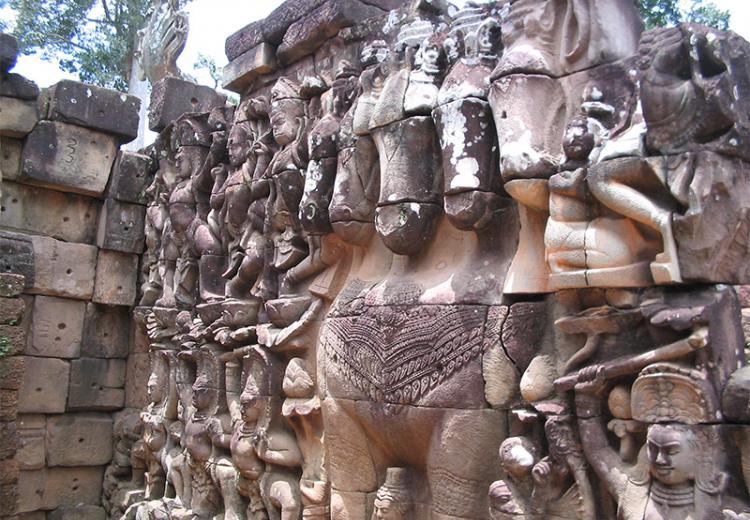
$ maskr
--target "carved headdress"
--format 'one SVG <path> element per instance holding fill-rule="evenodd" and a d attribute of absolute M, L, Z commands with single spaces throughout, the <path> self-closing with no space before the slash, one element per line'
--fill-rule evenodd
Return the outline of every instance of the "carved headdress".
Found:
<path fill-rule="evenodd" d="M 171 134 L 174 149 L 184 146 L 196 146 L 209 148 L 211 144 L 211 135 L 212 129 L 209 123 L 209 113 L 192 113 L 182 115 L 174 124 Z"/>
<path fill-rule="evenodd" d="M 658 363 L 649 366 L 642 370 L 632 387 L 632 407 L 633 417 L 637 420 L 648 423 L 676 422 L 690 425 L 714 422 L 721 419 L 719 403 L 714 388 L 704 373 L 698 370 L 667 363 Z"/>

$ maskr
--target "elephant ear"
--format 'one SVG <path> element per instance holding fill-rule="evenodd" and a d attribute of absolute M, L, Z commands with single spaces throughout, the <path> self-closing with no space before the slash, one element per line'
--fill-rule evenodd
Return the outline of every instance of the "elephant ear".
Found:
<path fill-rule="evenodd" d="M 591 37 L 591 12 L 593 2 L 589 0 L 568 0 L 566 8 L 564 20 L 562 26 L 562 50 L 565 59 L 568 63 L 572 63 L 581 58 L 588 49 Z"/>

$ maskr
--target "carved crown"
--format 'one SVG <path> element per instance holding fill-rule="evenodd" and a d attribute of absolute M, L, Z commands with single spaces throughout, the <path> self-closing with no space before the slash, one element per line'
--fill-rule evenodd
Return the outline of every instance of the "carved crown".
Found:
<path fill-rule="evenodd" d="M 632 405 L 633 419 L 648 423 L 676 422 L 693 425 L 701 423 L 714 422 L 720 418 L 720 409 L 714 388 L 704 373 L 698 370 L 667 363 L 657 363 L 643 369 L 633 385 L 632 392 Z"/>

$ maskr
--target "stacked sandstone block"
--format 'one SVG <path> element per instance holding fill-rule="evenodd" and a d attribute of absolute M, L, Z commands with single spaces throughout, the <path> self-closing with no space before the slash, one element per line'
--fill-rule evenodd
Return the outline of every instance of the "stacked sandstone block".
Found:
<path fill-rule="evenodd" d="M 26 337 L 26 331 L 22 324 L 25 311 L 25 301 L 19 297 L 24 286 L 24 276 L 2 273 L 0 277 L 0 519 L 9 519 L 13 517 L 18 499 L 19 463 L 17 459 L 19 444 L 18 425 L 17 427 L 19 391 L 24 377 L 24 359 L 22 355 Z"/>
<path fill-rule="evenodd" d="M 15 462 L 19 470 L 16 498 L 11 501 L 22 519 L 104 519 L 104 510 L 100 507 L 103 471 L 112 458 L 113 416 L 127 406 L 140 407 L 143 403 L 127 398 L 125 387 L 129 368 L 131 310 L 136 298 L 139 259 L 144 247 L 145 191 L 149 183 L 149 157 L 119 150 L 120 145 L 137 137 L 139 99 L 116 92 L 65 80 L 40 93 L 34 84 L 6 70 L 0 84 L 0 167 L 2 171 L 0 229 L 0 272 L 13 272 L 26 277 L 20 298 L 27 311 L 15 327 L 27 335 L 13 334 L 13 362 L 26 368 L 17 388 L 1 389 L 17 392 L 17 408 L 12 415 L 0 405 L 2 416 L 13 417 L 18 447 Z M 3 375 L 13 367 L 3 361 Z M 12 51 L 13 41 L 3 37 Z"/>

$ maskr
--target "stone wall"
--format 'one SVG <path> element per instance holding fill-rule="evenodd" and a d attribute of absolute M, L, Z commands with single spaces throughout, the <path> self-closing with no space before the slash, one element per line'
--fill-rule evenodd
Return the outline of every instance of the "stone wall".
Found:
<path fill-rule="evenodd" d="M 1 343 L 11 345 L 0 352 L 1 424 L 0 457 L 1 515 L 26 519 L 103 519 L 102 486 L 105 467 L 113 460 L 113 427 L 126 409 L 144 406 L 144 392 L 126 389 L 126 381 L 143 369 L 130 354 L 134 347 L 131 315 L 136 293 L 140 254 L 144 248 L 145 190 L 151 181 L 150 159 L 143 155 L 119 151 L 120 145 L 133 139 L 137 130 L 139 103 L 135 97 L 66 80 L 41 92 L 33 83 L 9 71 L 15 61 L 16 43 L 4 34 L 0 38 L 2 69 L 0 76 L 0 169 L 2 173 L 0 221 L 0 271 L 23 274 L 20 288 L 6 295 L 5 282 L 10 275 L 2 274 Z M 17 449 L 13 463 L 6 460 L 12 445 L 3 443 L 12 435 Z"/>
<path fill-rule="evenodd" d="M 749 283 L 750 177 L 750 44 L 736 35 L 694 25 L 645 32 L 632 0 L 483 2 L 458 9 L 440 0 L 288 0 L 268 16 L 227 38 L 225 84 L 242 96 L 238 107 L 216 106 L 167 121 L 156 112 L 151 123 L 161 136 L 152 149 L 159 162 L 147 207 L 143 297 L 134 314 L 151 359 L 142 438 L 132 443 L 130 470 L 112 479 L 113 488 L 127 490 L 108 510 L 120 518 L 490 519 L 741 518 L 750 514 L 750 380 L 741 309 L 748 296 L 732 287 Z"/>

